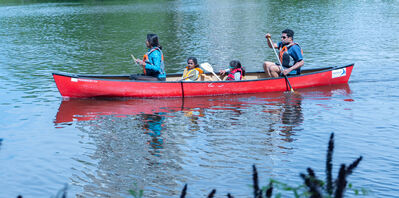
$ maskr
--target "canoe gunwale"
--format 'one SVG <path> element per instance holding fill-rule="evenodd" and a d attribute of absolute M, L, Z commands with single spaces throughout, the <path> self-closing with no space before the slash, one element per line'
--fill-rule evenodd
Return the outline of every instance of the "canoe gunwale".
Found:
<path fill-rule="evenodd" d="M 108 78 L 118 78 L 116 77 L 125 78 L 131 76 L 127 74 L 104 75 L 88 74 L 77 74 L 58 72 L 52 72 L 52 75 L 65 76 L 65 77 L 85 79 L 92 79 L 104 81 L 112 81 L 135 82 L 158 83 L 182 83 L 180 82 L 189 83 L 237 83 L 242 82 L 261 81 L 274 80 L 284 78 L 282 76 L 274 78 L 265 78 L 255 79 L 236 81 L 180 81 L 182 80 L 174 81 L 141 81 L 139 80 L 111 79 Z M 334 66 L 302 70 L 302 73 L 299 75 L 288 75 L 287 78 L 293 78 L 321 73 L 344 68 L 349 67 L 354 65 L 354 63 L 342 66 Z M 254 71 L 245 73 L 249 74 L 263 73 L 265 71 Z M 175 75 L 183 75 L 180 73 L 171 73 L 170 76 Z M 312 72 L 305 72 L 307 71 L 314 71 Z M 211 74 L 210 72 L 205 74 Z"/>
<path fill-rule="evenodd" d="M 54 79 L 57 87 L 62 96 L 68 98 L 117 97 L 144 98 L 159 98 L 184 97 L 222 95 L 285 91 L 289 90 L 287 81 L 284 77 L 270 78 L 263 78 L 266 74 L 263 71 L 259 72 L 249 72 L 248 79 L 239 81 L 184 81 L 180 80 L 181 74 L 169 74 L 169 81 L 144 81 L 132 80 L 128 78 L 131 75 L 86 75 L 62 73 L 52 73 Z M 341 66 L 318 68 L 303 70 L 302 74 L 288 76 L 294 89 L 336 84 L 347 83 L 353 70 L 354 64 Z"/>

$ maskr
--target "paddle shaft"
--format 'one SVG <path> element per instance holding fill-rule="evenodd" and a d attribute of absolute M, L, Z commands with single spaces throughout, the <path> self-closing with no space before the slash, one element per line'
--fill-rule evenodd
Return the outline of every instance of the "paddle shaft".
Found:
<path fill-rule="evenodd" d="M 211 72 L 219 81 L 223 81 L 212 71 Z"/>
<path fill-rule="evenodd" d="M 294 91 L 289 81 L 287 76 L 283 73 L 284 69 L 283 69 L 281 61 L 277 53 L 273 43 L 270 37 L 267 37 L 272 47 L 277 59 L 279 63 L 280 69 L 283 76 L 285 77 L 286 81 L 288 84 L 291 92 L 295 92 Z"/>

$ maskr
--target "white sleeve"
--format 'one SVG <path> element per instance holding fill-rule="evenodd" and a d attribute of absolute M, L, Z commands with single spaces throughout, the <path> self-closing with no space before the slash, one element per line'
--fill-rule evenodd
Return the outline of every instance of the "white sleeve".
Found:
<path fill-rule="evenodd" d="M 235 81 L 239 81 L 241 76 L 241 73 L 240 72 L 236 72 L 234 75 L 234 77 Z"/>

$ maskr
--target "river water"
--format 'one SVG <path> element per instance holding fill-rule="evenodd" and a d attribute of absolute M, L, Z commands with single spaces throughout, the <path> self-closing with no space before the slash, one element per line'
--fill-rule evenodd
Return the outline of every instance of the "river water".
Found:
<path fill-rule="evenodd" d="M 178 197 L 183 187 L 187 183 L 189 197 L 205 197 L 213 188 L 217 189 L 217 197 L 223 197 L 229 192 L 236 197 L 250 197 L 252 190 L 252 164 L 257 165 L 261 185 L 266 186 L 270 177 L 296 187 L 301 181 L 300 174 L 311 166 L 322 180 L 325 176 L 324 169 L 328 138 L 335 132 L 334 178 L 341 163 L 348 164 L 363 155 L 363 160 L 348 180 L 357 189 L 363 188 L 371 191 L 365 197 L 399 197 L 399 137 L 398 107 L 399 103 L 399 48 L 399 2 L 395 0 L 323 1 L 283 1 L 277 0 L 255 1 L 80 1 L 61 2 L 0 0 L 0 151 L 0 197 L 51 197 L 67 183 L 69 197 L 129 197 L 128 189 L 143 189 L 145 197 Z M 269 31 L 276 42 L 281 31 L 287 27 L 295 30 L 295 40 L 303 47 L 306 68 L 340 65 L 356 63 L 349 84 L 297 90 L 296 94 L 284 93 L 273 93 L 176 99 L 140 99 L 110 100 L 104 99 L 62 100 L 51 75 L 52 71 L 86 74 L 115 74 L 140 73 L 141 69 L 133 64 L 129 54 L 140 56 L 146 51 L 144 42 L 147 33 L 158 33 L 165 56 L 167 73 L 182 72 L 187 57 L 194 56 L 201 62 L 209 62 L 218 70 L 226 67 L 230 60 L 237 59 L 250 71 L 260 71 L 263 60 L 274 60 L 273 50 L 266 48 L 264 35 Z M 347 197 L 355 197 L 354 192 L 348 189 Z M 294 197 L 289 193 L 283 193 L 288 197 Z"/>

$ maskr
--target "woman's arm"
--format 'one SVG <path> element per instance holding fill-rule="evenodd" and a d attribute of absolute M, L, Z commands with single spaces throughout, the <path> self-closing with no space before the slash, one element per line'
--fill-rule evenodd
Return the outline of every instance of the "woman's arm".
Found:
<path fill-rule="evenodd" d="M 161 70 L 161 66 L 162 56 L 160 51 L 159 50 L 155 50 L 150 54 L 148 58 L 149 60 L 145 62 L 145 68 L 147 69 L 151 69 L 156 71 L 160 71 Z"/>

